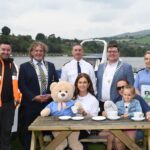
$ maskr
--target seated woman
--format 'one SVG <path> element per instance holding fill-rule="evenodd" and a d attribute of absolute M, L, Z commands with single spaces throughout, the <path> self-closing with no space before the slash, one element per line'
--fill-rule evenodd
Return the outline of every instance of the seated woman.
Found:
<path fill-rule="evenodd" d="M 149 120 L 150 122 L 150 108 L 146 102 L 145 101 L 140 95 L 137 94 L 133 97 L 139 101 L 142 108 L 142 110 L 145 115 L 148 121 Z M 117 82 L 117 87 L 116 87 L 119 94 L 119 97 L 113 102 L 115 103 L 120 100 L 122 99 L 123 89 L 124 87 L 128 85 L 128 82 L 125 80 L 121 80 Z"/>
<path fill-rule="evenodd" d="M 90 78 L 86 73 L 80 73 L 77 77 L 76 81 L 75 82 L 75 87 L 74 98 L 77 103 L 81 105 L 79 105 L 78 114 L 87 117 L 97 116 L 99 111 L 99 105 L 98 101 L 94 95 L 94 91 L 91 79 Z M 84 131 L 78 132 L 78 131 L 71 135 L 75 135 L 76 138 L 83 138 L 87 136 L 88 136 L 88 132 Z M 69 145 L 72 149 L 73 150 L 77 148 L 77 147 L 74 142 L 70 140 L 69 143 Z M 83 150 L 83 147 L 80 143 L 80 148 L 81 146 Z"/>
<path fill-rule="evenodd" d="M 98 134 L 101 136 L 106 136 L 108 140 L 108 143 L 107 150 L 111 150 L 113 142 L 115 142 L 114 147 L 115 145 L 116 150 L 120 150 L 120 147 L 122 148 L 123 147 L 119 139 L 114 137 L 109 130 L 104 130 Z M 142 108 L 143 113 L 145 113 L 147 120 L 150 121 L 150 108 L 143 98 L 141 96 L 136 94 L 136 95 L 133 97 L 139 101 Z M 119 97 L 113 102 L 115 103 L 121 100 L 122 98 L 123 92 L 123 88 L 128 85 L 128 82 L 125 80 L 121 80 L 117 82 L 117 87 L 116 87 L 119 94 Z M 107 115 L 104 112 L 102 113 L 105 115 Z M 119 146 L 120 144 L 121 146 Z"/>

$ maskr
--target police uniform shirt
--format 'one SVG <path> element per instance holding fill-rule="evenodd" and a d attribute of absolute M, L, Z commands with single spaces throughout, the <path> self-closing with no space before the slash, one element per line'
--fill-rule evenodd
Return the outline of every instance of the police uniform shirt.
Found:
<path fill-rule="evenodd" d="M 150 70 L 146 68 L 142 70 L 141 70 L 137 73 L 134 85 L 134 87 L 140 91 L 141 93 L 141 86 L 144 85 L 150 85 Z"/>
<path fill-rule="evenodd" d="M 74 84 L 75 81 L 78 75 L 77 64 L 77 60 L 73 59 L 62 67 L 61 80 L 64 80 L 69 82 L 73 84 Z M 84 60 L 82 59 L 79 61 L 81 69 L 81 73 L 85 73 L 89 75 L 91 80 L 93 84 L 93 87 L 96 94 L 96 79 L 94 70 L 92 65 Z"/>

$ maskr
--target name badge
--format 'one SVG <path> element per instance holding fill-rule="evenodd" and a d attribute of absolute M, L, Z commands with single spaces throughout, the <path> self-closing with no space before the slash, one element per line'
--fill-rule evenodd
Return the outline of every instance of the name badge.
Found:
<path fill-rule="evenodd" d="M 145 100 L 148 104 L 150 107 L 150 85 L 141 85 L 141 95 Z"/>

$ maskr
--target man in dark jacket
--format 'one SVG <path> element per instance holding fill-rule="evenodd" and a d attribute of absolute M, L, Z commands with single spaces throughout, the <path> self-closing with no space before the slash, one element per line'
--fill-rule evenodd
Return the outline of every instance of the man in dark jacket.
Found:
<path fill-rule="evenodd" d="M 30 61 L 23 64 L 21 64 L 19 74 L 19 87 L 22 94 L 22 100 L 21 107 L 23 115 L 24 134 L 24 138 L 23 149 L 26 150 L 30 150 L 31 136 L 31 132 L 28 131 L 28 127 L 35 119 L 39 114 L 40 116 L 40 112 L 50 101 L 50 92 L 49 88 L 50 84 L 54 81 L 58 81 L 58 80 L 54 64 L 46 61 L 44 61 L 44 57 L 48 49 L 46 45 L 44 43 L 40 42 L 34 42 L 29 49 L 29 52 L 31 60 Z"/>
<path fill-rule="evenodd" d="M 11 134 L 11 130 L 13 123 L 15 107 L 15 104 L 19 102 L 20 98 L 19 96 L 20 96 L 18 89 L 18 80 L 17 78 L 18 74 L 16 65 L 13 63 L 13 59 L 10 58 L 11 51 L 12 51 L 10 43 L 6 42 L 4 42 L 0 44 L 0 150 L 10 150 L 11 148 L 10 140 Z"/>

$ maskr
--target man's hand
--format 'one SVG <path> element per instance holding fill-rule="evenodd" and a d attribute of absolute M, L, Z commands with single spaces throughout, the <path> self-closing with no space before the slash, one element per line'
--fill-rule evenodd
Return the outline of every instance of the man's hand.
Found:
<path fill-rule="evenodd" d="M 34 97 L 34 99 L 35 101 L 41 103 L 49 101 L 47 100 L 52 96 L 49 94 L 45 94 L 47 95 L 38 95 Z"/>

